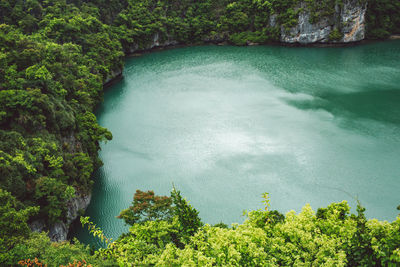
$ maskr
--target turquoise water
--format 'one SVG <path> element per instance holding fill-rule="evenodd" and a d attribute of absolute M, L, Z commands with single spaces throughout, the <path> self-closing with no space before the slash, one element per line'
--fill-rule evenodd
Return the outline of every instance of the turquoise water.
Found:
<path fill-rule="evenodd" d="M 213 46 L 191 47 L 151 53 L 127 59 L 124 73 L 125 79 L 106 91 L 104 103 L 97 112 L 99 123 L 113 132 L 114 139 L 101 146 L 100 156 L 104 164 L 95 175 L 96 182 L 87 215 L 110 237 L 116 238 L 128 228 L 116 217 L 120 211 L 128 207 L 136 189 L 151 190 L 160 195 L 168 195 L 173 183 L 199 212 L 204 222 L 211 224 L 221 222 L 230 223 L 243 221 L 242 211 L 262 208 L 262 192 L 270 192 L 272 208 L 284 213 L 292 209 L 299 211 L 308 202 L 315 209 L 337 201 L 348 200 L 353 208 L 357 197 L 367 209 L 367 216 L 392 221 L 398 213 L 396 208 L 400 201 L 400 41 L 389 41 L 352 47 L 330 48 L 301 48 L 270 46 L 245 47 Z M 84 230 L 78 228 L 76 234 L 82 241 L 95 243 Z"/>

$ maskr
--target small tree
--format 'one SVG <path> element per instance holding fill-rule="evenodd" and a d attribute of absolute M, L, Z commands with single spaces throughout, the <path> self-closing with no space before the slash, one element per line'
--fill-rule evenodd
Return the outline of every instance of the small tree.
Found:
<path fill-rule="evenodd" d="M 119 218 L 124 220 L 126 224 L 133 225 L 137 223 L 144 223 L 148 221 L 168 221 L 172 222 L 172 218 L 176 217 L 178 229 L 171 234 L 175 244 L 179 247 L 183 247 L 183 244 L 189 240 L 190 236 L 194 235 L 203 224 L 198 216 L 199 212 L 190 205 L 187 200 L 182 197 L 180 191 L 176 191 L 175 186 L 171 192 L 171 197 L 155 195 L 153 191 L 148 191 L 146 192 L 138 190 L 136 192 L 132 204 L 129 208 L 122 211 L 118 217 Z"/>
<path fill-rule="evenodd" d="M 365 216 L 365 209 L 358 200 L 357 202 L 357 216 L 352 215 L 354 220 L 356 221 L 356 231 L 351 239 L 350 244 L 347 249 L 348 260 L 349 266 L 368 266 L 377 265 L 377 261 L 376 256 L 372 247 L 371 246 L 371 238 L 370 232 L 367 226 L 367 220 Z"/>
<path fill-rule="evenodd" d="M 119 218 L 124 220 L 126 224 L 132 225 L 136 223 L 142 223 L 148 221 L 155 221 L 162 220 L 169 221 L 172 217 L 172 201 L 171 197 L 163 196 L 157 196 L 153 191 L 149 191 L 145 192 L 138 189 L 135 194 L 133 199 L 132 204 L 129 208 L 122 211 L 118 217 Z"/>
<path fill-rule="evenodd" d="M 203 224 L 198 216 L 199 212 L 190 205 L 187 200 L 182 197 L 179 190 L 178 192 L 174 186 L 171 195 L 174 205 L 174 215 L 178 217 L 178 220 L 180 224 L 178 232 L 179 238 L 184 243 L 188 241 L 190 236 L 194 235 L 197 231 Z"/>

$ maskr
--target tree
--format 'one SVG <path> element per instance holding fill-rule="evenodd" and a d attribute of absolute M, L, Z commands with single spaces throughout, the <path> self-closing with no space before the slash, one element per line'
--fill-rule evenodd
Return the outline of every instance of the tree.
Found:
<path fill-rule="evenodd" d="M 171 220 L 172 216 L 172 201 L 171 197 L 163 196 L 159 196 L 155 195 L 153 191 L 149 191 L 145 192 L 140 190 L 136 190 L 131 206 L 127 209 L 123 210 L 118 217 L 119 218 L 124 220 L 126 224 L 132 225 L 136 223 L 142 223 L 148 221 L 155 221 L 162 220 L 167 221 Z"/>
<path fill-rule="evenodd" d="M 64 183 L 53 178 L 46 177 L 42 177 L 37 180 L 35 195 L 35 198 L 38 200 L 42 207 L 41 211 L 47 216 L 50 223 L 54 223 L 61 219 L 66 209 L 66 202 L 70 199 L 75 195 L 75 190 L 73 187 L 65 185 Z"/>
<path fill-rule="evenodd" d="M 199 216 L 198 217 L 199 212 L 190 205 L 188 201 L 181 196 L 180 191 L 177 191 L 174 186 L 171 195 L 174 206 L 174 215 L 178 217 L 179 224 L 178 235 L 179 239 L 184 243 L 189 240 L 190 236 L 194 235 L 203 224 Z"/>
<path fill-rule="evenodd" d="M 30 229 L 27 223 L 30 217 L 35 214 L 39 211 L 39 207 L 23 207 L 21 203 L 14 198 L 10 193 L 0 188 L 0 255 L 0 263 L 4 262 L 8 256 L 7 256 L 6 252 L 10 249 L 14 247 L 17 243 L 29 236 Z"/>

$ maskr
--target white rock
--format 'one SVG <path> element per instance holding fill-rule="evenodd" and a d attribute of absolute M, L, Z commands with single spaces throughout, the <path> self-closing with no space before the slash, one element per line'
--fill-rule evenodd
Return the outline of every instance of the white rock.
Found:
<path fill-rule="evenodd" d="M 286 43 L 292 43 L 307 44 L 316 43 L 337 42 L 346 43 L 360 41 L 365 38 L 365 15 L 367 7 L 367 4 L 360 4 L 358 0 L 344 0 L 342 8 L 338 5 L 335 6 L 335 13 L 330 17 L 326 17 L 315 23 L 310 23 L 310 12 L 305 3 L 301 3 L 298 8 L 302 8 L 305 10 L 299 13 L 298 21 L 297 25 L 287 30 L 281 25 L 281 42 Z M 329 35 L 335 28 L 339 29 L 343 35 L 343 39 L 334 41 L 329 39 Z"/>

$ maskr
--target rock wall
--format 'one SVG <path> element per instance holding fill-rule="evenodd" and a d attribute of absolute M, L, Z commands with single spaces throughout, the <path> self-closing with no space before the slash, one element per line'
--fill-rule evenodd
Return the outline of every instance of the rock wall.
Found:
<path fill-rule="evenodd" d="M 315 23 L 310 23 L 311 14 L 307 7 L 306 3 L 302 2 L 297 9 L 302 9 L 303 11 L 299 13 L 298 21 L 297 25 L 289 29 L 281 26 L 281 37 L 280 41 L 284 43 L 297 43 L 301 44 L 324 43 L 347 43 L 360 41 L 365 38 L 365 16 L 367 8 L 367 3 L 366 1 L 362 3 L 358 0 L 344 0 L 342 5 L 336 4 L 334 14 L 329 17 L 324 17 Z M 332 39 L 330 35 L 334 30 L 338 31 L 342 37 L 337 39 Z"/>
<path fill-rule="evenodd" d="M 31 230 L 38 232 L 47 231 L 49 236 L 51 240 L 55 242 L 59 241 L 63 241 L 67 239 L 67 237 L 71 223 L 79 217 L 80 211 L 85 211 L 89 204 L 91 199 L 91 195 L 85 195 L 77 193 L 75 197 L 68 201 L 67 208 L 66 221 L 58 222 L 53 225 L 49 227 L 47 226 L 45 221 L 41 219 L 33 221 L 30 225 Z"/>
<path fill-rule="evenodd" d="M 127 55 L 133 54 L 137 52 L 150 50 L 154 48 L 160 47 L 164 47 L 176 45 L 179 43 L 173 39 L 169 39 L 164 41 L 160 41 L 158 32 L 157 33 L 153 35 L 153 38 L 151 42 L 147 44 L 144 48 L 139 48 L 141 47 L 137 44 L 133 44 L 126 49 L 125 49 L 124 53 Z M 117 69 L 110 72 L 105 80 L 103 84 L 104 85 L 112 84 L 115 81 L 121 78 L 122 78 L 123 72 L 123 68 L 119 69 Z"/>
<path fill-rule="evenodd" d="M 133 44 L 124 51 L 126 55 L 132 54 L 136 53 L 135 52 L 151 50 L 151 49 L 159 47 L 164 47 L 176 45 L 179 43 L 172 38 L 167 38 L 167 40 L 161 41 L 160 40 L 159 33 L 155 33 L 153 36 L 152 41 L 150 42 L 142 48 L 140 48 L 138 44 Z"/>
<path fill-rule="evenodd" d="M 114 80 L 119 77 L 122 77 L 123 68 L 119 68 L 121 69 L 117 69 L 110 72 L 104 82 L 104 86 L 105 85 L 112 82 Z"/>
<path fill-rule="evenodd" d="M 350 42 L 354 42 L 362 40 L 365 38 L 365 31 L 366 33 L 365 23 L 367 7 L 367 1 L 363 4 L 358 4 L 358 1 L 355 0 L 351 1 L 345 1 L 342 9 L 341 10 L 341 22 L 342 28 L 341 30 L 344 36 L 341 41 L 345 43 Z"/>

